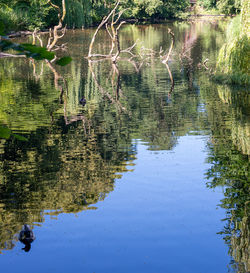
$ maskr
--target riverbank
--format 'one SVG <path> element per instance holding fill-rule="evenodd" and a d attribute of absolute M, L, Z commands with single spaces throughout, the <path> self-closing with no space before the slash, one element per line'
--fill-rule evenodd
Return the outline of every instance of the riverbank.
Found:
<path fill-rule="evenodd" d="M 230 17 L 224 14 L 192 14 L 183 19 L 136 19 L 132 19 L 124 20 L 128 23 L 135 24 L 153 24 L 157 23 L 158 24 L 162 24 L 171 22 L 176 21 L 184 21 L 203 20 L 218 19 L 222 19 Z M 33 31 L 25 30 L 21 30 L 17 31 L 10 31 L 5 34 L 5 37 L 11 38 L 10 39 L 23 37 L 28 36 L 33 34 Z M 44 29 L 42 30 L 37 32 L 40 34 L 45 34 L 49 33 L 49 29 Z M 86 28 L 67 28 L 67 30 L 77 29 L 81 29 L 83 30 Z M 89 28 L 93 28 L 98 26 L 98 23 L 88 27 Z"/>

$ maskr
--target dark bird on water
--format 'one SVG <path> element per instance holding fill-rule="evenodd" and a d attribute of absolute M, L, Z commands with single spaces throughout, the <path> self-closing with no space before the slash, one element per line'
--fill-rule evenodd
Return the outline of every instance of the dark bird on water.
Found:
<path fill-rule="evenodd" d="M 83 106 L 85 106 L 86 102 L 86 100 L 83 96 L 80 100 L 80 104 Z"/>
<path fill-rule="evenodd" d="M 33 232 L 30 227 L 26 224 L 24 224 L 23 229 L 20 231 L 19 236 L 18 238 L 20 242 L 21 242 L 26 246 L 23 248 L 21 248 L 27 252 L 29 251 L 31 247 L 31 243 L 35 240 L 35 237 Z"/>

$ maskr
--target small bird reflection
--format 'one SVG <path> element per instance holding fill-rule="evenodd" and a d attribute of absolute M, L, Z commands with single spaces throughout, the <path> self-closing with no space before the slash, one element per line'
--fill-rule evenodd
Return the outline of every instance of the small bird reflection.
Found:
<path fill-rule="evenodd" d="M 79 102 L 82 106 L 85 106 L 86 102 L 86 101 L 85 97 L 82 97 Z"/>
<path fill-rule="evenodd" d="M 33 232 L 30 227 L 26 224 L 24 224 L 23 229 L 20 231 L 19 236 L 18 238 L 20 242 L 22 242 L 25 246 L 26 247 L 22 248 L 25 252 L 28 252 L 31 248 L 31 244 L 35 239 L 34 233 Z"/>

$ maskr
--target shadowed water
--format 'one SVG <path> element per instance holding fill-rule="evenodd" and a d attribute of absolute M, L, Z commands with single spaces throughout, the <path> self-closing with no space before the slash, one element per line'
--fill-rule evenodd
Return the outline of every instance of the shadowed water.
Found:
<path fill-rule="evenodd" d="M 0 124 L 25 137 L 29 141 L 21 141 L 14 137 L 0 140 L 0 260 L 1 270 L 6 273 L 25 272 L 181 272 L 199 273 L 247 272 L 249 268 L 249 113 L 250 96 L 247 89 L 216 84 L 209 77 L 209 72 L 214 70 L 219 49 L 223 45 L 225 21 L 199 21 L 195 22 L 177 22 L 165 25 L 124 26 L 121 31 L 120 42 L 123 49 L 139 41 L 133 53 L 139 55 L 141 46 L 155 50 L 168 49 L 171 41 L 167 30 L 170 26 L 175 35 L 175 45 L 167 67 L 159 59 L 150 55 L 142 63 L 140 58 L 131 59 L 125 53 L 115 66 L 108 60 L 90 63 L 85 59 L 94 29 L 79 31 L 69 31 L 62 42 L 67 42 L 68 53 L 74 60 L 65 67 L 50 66 L 44 62 L 33 62 L 24 58 L 0 59 Z M 24 224 L 30 225 L 35 237 L 27 254 L 23 249 L 24 245 L 17 240 Z M 94 53 L 108 53 L 110 46 L 107 34 L 103 30 L 97 38 Z"/>

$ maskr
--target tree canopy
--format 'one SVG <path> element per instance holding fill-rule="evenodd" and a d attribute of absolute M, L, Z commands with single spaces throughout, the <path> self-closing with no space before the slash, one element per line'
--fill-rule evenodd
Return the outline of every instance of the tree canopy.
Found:
<path fill-rule="evenodd" d="M 15 0 L 0 0 L 0 20 L 6 25 L 8 30 L 29 29 L 39 28 L 40 29 L 47 28 L 57 23 L 57 13 L 48 5 L 48 1 L 42 0 L 41 1 L 35 0 L 23 0 L 19 1 Z M 143 19 L 162 19 L 179 17 L 181 13 L 185 11 L 189 4 L 189 0 L 122 0 L 120 7 L 122 9 L 127 9 L 124 16 L 128 18 Z M 66 10 L 67 8 L 65 23 L 70 28 L 79 28 L 91 25 L 100 22 L 103 17 L 105 16 L 116 1 L 114 0 L 107 0 L 103 1 L 97 0 L 66 0 Z M 61 1 L 59 0 L 53 0 L 53 3 L 60 5 Z"/>

